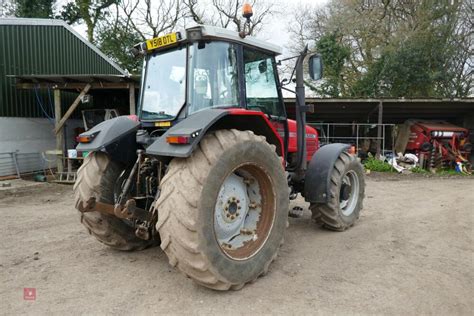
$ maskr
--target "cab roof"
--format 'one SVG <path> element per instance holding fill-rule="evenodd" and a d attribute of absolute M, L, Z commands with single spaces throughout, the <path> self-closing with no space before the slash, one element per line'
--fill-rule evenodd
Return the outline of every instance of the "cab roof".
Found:
<path fill-rule="evenodd" d="M 270 52 L 276 55 L 280 55 L 282 51 L 281 47 L 277 45 L 261 40 L 251 36 L 246 36 L 245 38 L 241 38 L 238 32 L 223 28 L 213 26 L 205 25 L 197 25 L 192 27 L 186 28 L 185 34 L 182 34 L 190 41 L 189 35 L 193 31 L 201 31 L 202 38 L 207 39 L 221 39 L 229 41 L 236 42 L 243 44 L 247 46 L 251 46 L 265 51 Z"/>

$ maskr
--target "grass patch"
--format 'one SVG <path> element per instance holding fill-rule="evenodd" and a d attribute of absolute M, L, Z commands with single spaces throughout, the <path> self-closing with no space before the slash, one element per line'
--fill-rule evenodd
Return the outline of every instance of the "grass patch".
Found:
<path fill-rule="evenodd" d="M 380 160 L 373 157 L 369 157 L 366 161 L 365 159 L 364 165 L 365 169 L 376 172 L 396 172 L 396 170 L 388 163 Z"/>
<path fill-rule="evenodd" d="M 457 172 L 456 170 L 449 168 L 444 168 L 437 170 L 436 174 L 444 176 L 470 176 L 470 175 L 463 173 Z"/>
<path fill-rule="evenodd" d="M 429 171 L 418 166 L 416 167 L 415 167 L 411 169 L 410 170 L 414 173 L 423 174 L 427 174 L 431 173 Z"/>
<path fill-rule="evenodd" d="M 411 169 L 411 170 L 413 173 L 424 174 L 430 174 L 442 176 L 470 176 L 469 174 L 461 173 L 458 172 L 453 169 L 449 168 L 445 168 L 439 169 L 434 174 L 427 170 L 420 167 L 416 167 Z"/>

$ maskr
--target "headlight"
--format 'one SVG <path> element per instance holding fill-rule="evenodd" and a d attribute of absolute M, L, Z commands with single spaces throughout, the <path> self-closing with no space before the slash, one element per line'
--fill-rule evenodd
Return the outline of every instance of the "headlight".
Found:
<path fill-rule="evenodd" d="M 202 38 L 202 32 L 201 27 L 197 27 L 197 28 L 188 29 L 187 32 L 186 36 L 188 40 L 194 41 L 199 40 Z"/>

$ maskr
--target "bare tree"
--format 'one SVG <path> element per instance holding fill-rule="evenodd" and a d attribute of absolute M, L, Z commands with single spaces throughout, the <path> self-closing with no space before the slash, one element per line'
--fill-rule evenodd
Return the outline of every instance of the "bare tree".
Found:
<path fill-rule="evenodd" d="M 119 8 L 123 14 L 124 23 L 138 33 L 144 39 L 154 37 L 164 33 L 169 32 L 175 28 L 178 22 L 183 16 L 181 0 L 128 0 L 124 0 L 120 2 Z"/>
<path fill-rule="evenodd" d="M 218 23 L 215 19 L 213 15 L 206 14 L 206 12 L 198 5 L 197 0 L 183 0 L 183 4 L 187 9 L 186 17 L 189 17 L 199 24 L 209 24 L 213 25 Z"/>
<path fill-rule="evenodd" d="M 311 4 L 305 4 L 303 5 L 300 4 L 292 6 L 291 11 L 290 22 L 287 28 L 287 30 L 293 39 L 290 46 L 286 48 L 293 53 L 298 53 L 308 44 L 311 49 L 314 45 L 316 40 L 319 39 L 324 32 L 324 26 L 327 19 L 327 7 L 318 8 Z"/>
<path fill-rule="evenodd" d="M 187 17 L 199 24 L 215 25 L 225 28 L 232 28 L 239 32 L 243 30 L 244 20 L 241 14 L 241 9 L 245 1 L 243 0 L 212 0 L 212 4 L 205 9 L 204 10 L 202 2 L 198 5 L 198 0 L 182 0 L 187 10 Z M 250 22 L 249 33 L 254 34 L 258 32 L 261 28 L 265 19 L 269 17 L 276 12 L 274 5 L 270 2 L 265 0 L 251 0 L 250 3 L 254 9 L 254 14 Z"/>
<path fill-rule="evenodd" d="M 454 48 L 450 53 L 451 58 L 446 66 L 452 68 L 454 75 L 450 80 L 447 89 L 453 92 L 453 96 L 457 97 L 464 96 L 474 96 L 474 17 L 473 19 L 474 4 L 468 0 L 463 0 L 460 4 L 459 14 L 456 17 L 458 18 L 453 23 L 454 30 L 453 31 L 454 36 L 450 37 L 450 47 Z"/>

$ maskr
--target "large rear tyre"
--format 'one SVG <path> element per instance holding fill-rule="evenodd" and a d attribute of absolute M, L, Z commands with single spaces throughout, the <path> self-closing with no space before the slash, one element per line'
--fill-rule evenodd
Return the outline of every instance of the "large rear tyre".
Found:
<path fill-rule="evenodd" d="M 78 210 L 81 202 L 86 201 L 91 197 L 95 197 L 97 201 L 104 203 L 115 204 L 114 195 L 115 184 L 119 176 L 123 169 L 120 165 L 110 160 L 109 156 L 101 152 L 91 152 L 84 160 L 83 165 L 79 168 L 74 188 L 75 205 Z M 153 245 L 153 240 L 146 241 L 136 237 L 133 227 L 117 217 L 97 212 L 81 213 L 81 222 L 96 239 L 108 246 L 115 249 L 129 251 L 143 249 Z"/>
<path fill-rule="evenodd" d="M 310 205 L 313 219 L 318 223 L 322 224 L 327 229 L 338 231 L 343 231 L 354 225 L 360 214 L 363 204 L 365 185 L 363 167 L 356 157 L 345 152 L 341 152 L 330 174 L 330 201 L 326 204 L 315 203 Z"/>
<path fill-rule="evenodd" d="M 289 203 L 287 184 L 281 160 L 275 152 L 275 147 L 267 143 L 264 137 L 254 135 L 251 131 L 219 130 L 210 134 L 206 135 L 190 157 L 186 159 L 176 158 L 171 161 L 167 173 L 161 183 L 161 194 L 156 206 L 159 212 L 157 227 L 162 241 L 161 247 L 168 256 L 170 264 L 199 284 L 215 290 L 239 289 L 267 272 L 270 264 L 275 258 L 282 241 L 287 222 Z"/>

